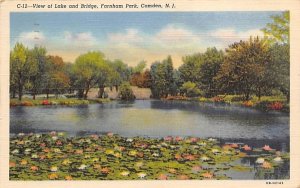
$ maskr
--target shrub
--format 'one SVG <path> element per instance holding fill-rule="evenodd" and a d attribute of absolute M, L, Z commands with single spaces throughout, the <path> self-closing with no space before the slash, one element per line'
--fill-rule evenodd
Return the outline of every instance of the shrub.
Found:
<path fill-rule="evenodd" d="M 224 98 L 223 98 L 219 96 L 214 96 L 216 97 L 211 98 L 212 102 L 219 103 L 225 103 Z"/>
<path fill-rule="evenodd" d="M 273 102 L 267 105 L 267 107 L 271 110 L 282 110 L 283 108 L 283 104 L 281 102 L 275 101 L 277 102 Z"/>
<path fill-rule="evenodd" d="M 134 100 L 135 98 L 134 93 L 133 95 L 133 90 L 131 88 L 129 83 L 128 82 L 124 82 L 126 83 L 121 84 L 119 92 L 119 96 L 121 100 Z"/>
<path fill-rule="evenodd" d="M 34 104 L 32 102 L 28 101 L 24 101 L 20 104 L 23 106 L 34 106 Z"/>
<path fill-rule="evenodd" d="M 50 102 L 47 100 L 43 100 L 42 103 L 42 105 L 50 105 Z"/>
<path fill-rule="evenodd" d="M 242 104 L 243 106 L 248 107 L 253 107 L 254 105 L 254 103 L 252 101 L 248 100 L 249 101 L 244 101 Z"/>
<path fill-rule="evenodd" d="M 188 81 L 189 82 L 185 82 L 180 89 L 181 90 L 185 93 L 186 93 L 186 96 L 189 97 L 196 97 L 202 95 L 202 93 L 195 83 Z"/>

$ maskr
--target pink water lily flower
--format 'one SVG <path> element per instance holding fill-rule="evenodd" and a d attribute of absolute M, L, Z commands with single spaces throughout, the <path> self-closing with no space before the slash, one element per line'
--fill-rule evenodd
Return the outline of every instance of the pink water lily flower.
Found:
<path fill-rule="evenodd" d="M 250 151 L 251 149 L 252 148 L 247 145 L 244 145 L 242 148 L 246 151 Z"/>
<path fill-rule="evenodd" d="M 200 171 L 202 168 L 201 166 L 197 165 L 192 167 L 192 171 L 195 173 Z"/>
<path fill-rule="evenodd" d="M 176 136 L 175 138 L 175 142 L 176 140 L 178 142 L 183 140 L 183 138 L 179 136 Z"/>
<path fill-rule="evenodd" d="M 265 145 L 262 149 L 266 151 L 270 151 L 273 150 L 269 145 Z"/>
<path fill-rule="evenodd" d="M 107 136 L 112 137 L 114 134 L 115 133 L 109 132 L 108 131 Z"/>
<path fill-rule="evenodd" d="M 159 180 L 167 180 L 168 178 L 169 177 L 165 174 L 160 174 L 158 177 Z"/>
<path fill-rule="evenodd" d="M 166 136 L 168 137 L 164 137 L 164 141 L 172 141 L 173 140 L 172 136 Z"/>

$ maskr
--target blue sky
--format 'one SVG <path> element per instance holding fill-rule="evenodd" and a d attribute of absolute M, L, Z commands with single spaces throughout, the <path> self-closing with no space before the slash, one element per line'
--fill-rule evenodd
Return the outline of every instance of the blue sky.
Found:
<path fill-rule="evenodd" d="M 32 13 L 11 13 L 11 49 L 16 42 L 21 42 L 30 48 L 37 44 L 46 47 L 49 54 L 62 56 L 65 61 L 74 62 L 77 56 L 88 51 L 95 50 L 102 51 L 108 59 L 121 59 L 126 63 L 133 66 L 142 60 L 146 60 L 149 66 L 154 61 L 164 59 L 167 55 L 171 55 L 176 68 L 180 65 L 182 56 L 199 52 L 203 52 L 206 48 L 215 46 L 220 49 L 224 49 L 230 44 L 236 41 L 245 40 L 252 35 L 257 35 L 262 36 L 260 29 L 264 27 L 267 23 L 272 22 L 270 16 L 276 14 L 280 14 L 280 12 L 71 12 L 63 12 L 39 13 L 36 12 Z"/>

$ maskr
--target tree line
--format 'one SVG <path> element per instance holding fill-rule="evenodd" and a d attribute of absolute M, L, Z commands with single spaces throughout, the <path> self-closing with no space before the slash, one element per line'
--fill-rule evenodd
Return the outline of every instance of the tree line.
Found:
<path fill-rule="evenodd" d="M 98 51 L 94 51 L 88 52 L 77 57 L 74 63 L 65 63 L 61 57 L 57 56 L 47 55 L 46 49 L 42 47 L 35 47 L 31 49 L 26 48 L 23 44 L 17 43 L 11 52 L 10 61 L 10 88 L 11 96 L 15 97 L 17 93 L 20 101 L 25 91 L 31 93 L 34 100 L 36 95 L 42 93 L 48 96 L 53 93 L 57 96 L 60 93 L 72 92 L 76 91 L 78 97 L 86 99 L 91 88 L 99 87 L 98 98 L 105 98 L 104 87 L 115 87 L 117 91 L 119 87 L 123 83 L 151 89 L 153 98 L 160 98 L 170 96 L 184 95 L 190 97 L 196 97 L 200 96 L 211 97 L 221 94 L 229 94 L 242 95 L 244 100 L 249 100 L 251 95 L 255 95 L 260 98 L 263 95 L 272 95 L 275 93 L 280 93 L 284 94 L 289 102 L 289 69 L 290 65 L 289 42 L 289 13 L 285 12 L 280 15 L 273 16 L 273 23 L 268 24 L 263 30 L 266 35 L 264 38 L 254 37 L 250 37 L 248 40 L 236 42 L 230 45 L 224 50 L 219 50 L 215 47 L 208 48 L 205 52 L 188 55 L 182 58 L 183 63 L 178 69 L 174 69 L 171 55 L 165 58 L 166 59 L 152 63 L 150 69 L 146 69 L 146 62 L 142 61 L 135 67 L 131 67 L 120 60 L 113 61 L 106 59 L 103 53 Z"/>

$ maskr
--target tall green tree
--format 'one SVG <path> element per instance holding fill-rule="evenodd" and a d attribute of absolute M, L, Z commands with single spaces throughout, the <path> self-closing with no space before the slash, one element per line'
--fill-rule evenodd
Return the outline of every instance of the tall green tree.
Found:
<path fill-rule="evenodd" d="M 151 65 L 151 69 L 150 71 L 152 83 L 151 88 L 152 94 L 154 98 L 157 98 L 166 97 L 170 94 L 172 94 L 172 88 L 174 85 L 173 74 L 174 72 L 173 67 L 173 63 L 170 55 L 166 59 L 161 62 L 156 62 Z"/>
<path fill-rule="evenodd" d="M 19 43 L 17 43 L 14 47 L 10 54 L 10 72 L 11 80 L 12 80 L 11 84 L 13 84 L 13 88 L 17 88 L 18 92 L 18 98 L 21 102 L 22 99 L 24 87 L 25 83 L 29 80 L 31 73 L 32 75 L 34 65 L 32 61 L 29 61 L 29 51 L 23 44 Z"/>
<path fill-rule="evenodd" d="M 29 50 L 29 56 L 28 60 L 31 61 L 31 69 L 32 71 L 30 77 L 30 84 L 33 97 L 34 101 L 35 100 L 36 94 L 41 91 L 43 82 L 45 81 L 44 76 L 47 70 L 46 69 L 46 49 L 42 47 L 35 47 L 31 50 Z"/>
<path fill-rule="evenodd" d="M 290 39 L 289 35 L 290 35 L 289 29 L 290 31 L 290 24 L 289 26 L 290 20 L 290 16 L 289 11 L 285 11 L 279 15 L 275 15 L 271 16 L 271 17 L 273 21 L 272 23 L 268 23 L 265 28 L 262 29 L 262 30 L 271 43 L 279 43 L 288 44 Z"/>
<path fill-rule="evenodd" d="M 200 52 L 196 54 L 183 57 L 183 64 L 178 68 L 180 75 L 181 79 L 185 82 L 189 82 L 188 81 L 195 83 L 200 83 L 201 77 L 201 65 L 203 62 L 203 56 Z"/>
<path fill-rule="evenodd" d="M 266 41 L 262 40 L 257 37 L 253 38 L 251 36 L 249 41 L 241 41 L 237 43 L 230 45 L 226 52 L 225 60 L 220 69 L 220 70 L 215 78 L 217 82 L 219 87 L 223 93 L 231 93 L 240 94 L 244 95 L 244 100 L 250 100 L 250 95 L 256 92 L 257 88 L 261 88 L 263 85 L 265 69 L 267 64 L 270 63 L 270 58 L 268 45 Z"/>
<path fill-rule="evenodd" d="M 75 61 L 73 68 L 74 73 L 77 75 L 77 82 L 79 93 L 79 97 L 81 97 L 82 96 L 85 100 L 87 97 L 88 93 L 91 88 L 97 85 L 100 81 L 102 75 L 99 74 L 102 64 L 104 64 L 104 57 L 103 53 L 95 51 L 92 52 L 89 52 L 85 54 L 79 56 Z"/>
<path fill-rule="evenodd" d="M 200 78 L 200 84 L 197 85 L 200 86 L 201 90 L 204 91 L 206 96 L 209 97 L 214 96 L 218 93 L 218 88 L 214 78 L 217 74 L 221 66 L 221 65 L 224 61 L 224 55 L 223 51 L 219 51 L 214 47 L 212 48 L 208 48 L 204 54 L 203 55 L 203 62 L 200 66 L 200 73 L 201 71 Z"/>

